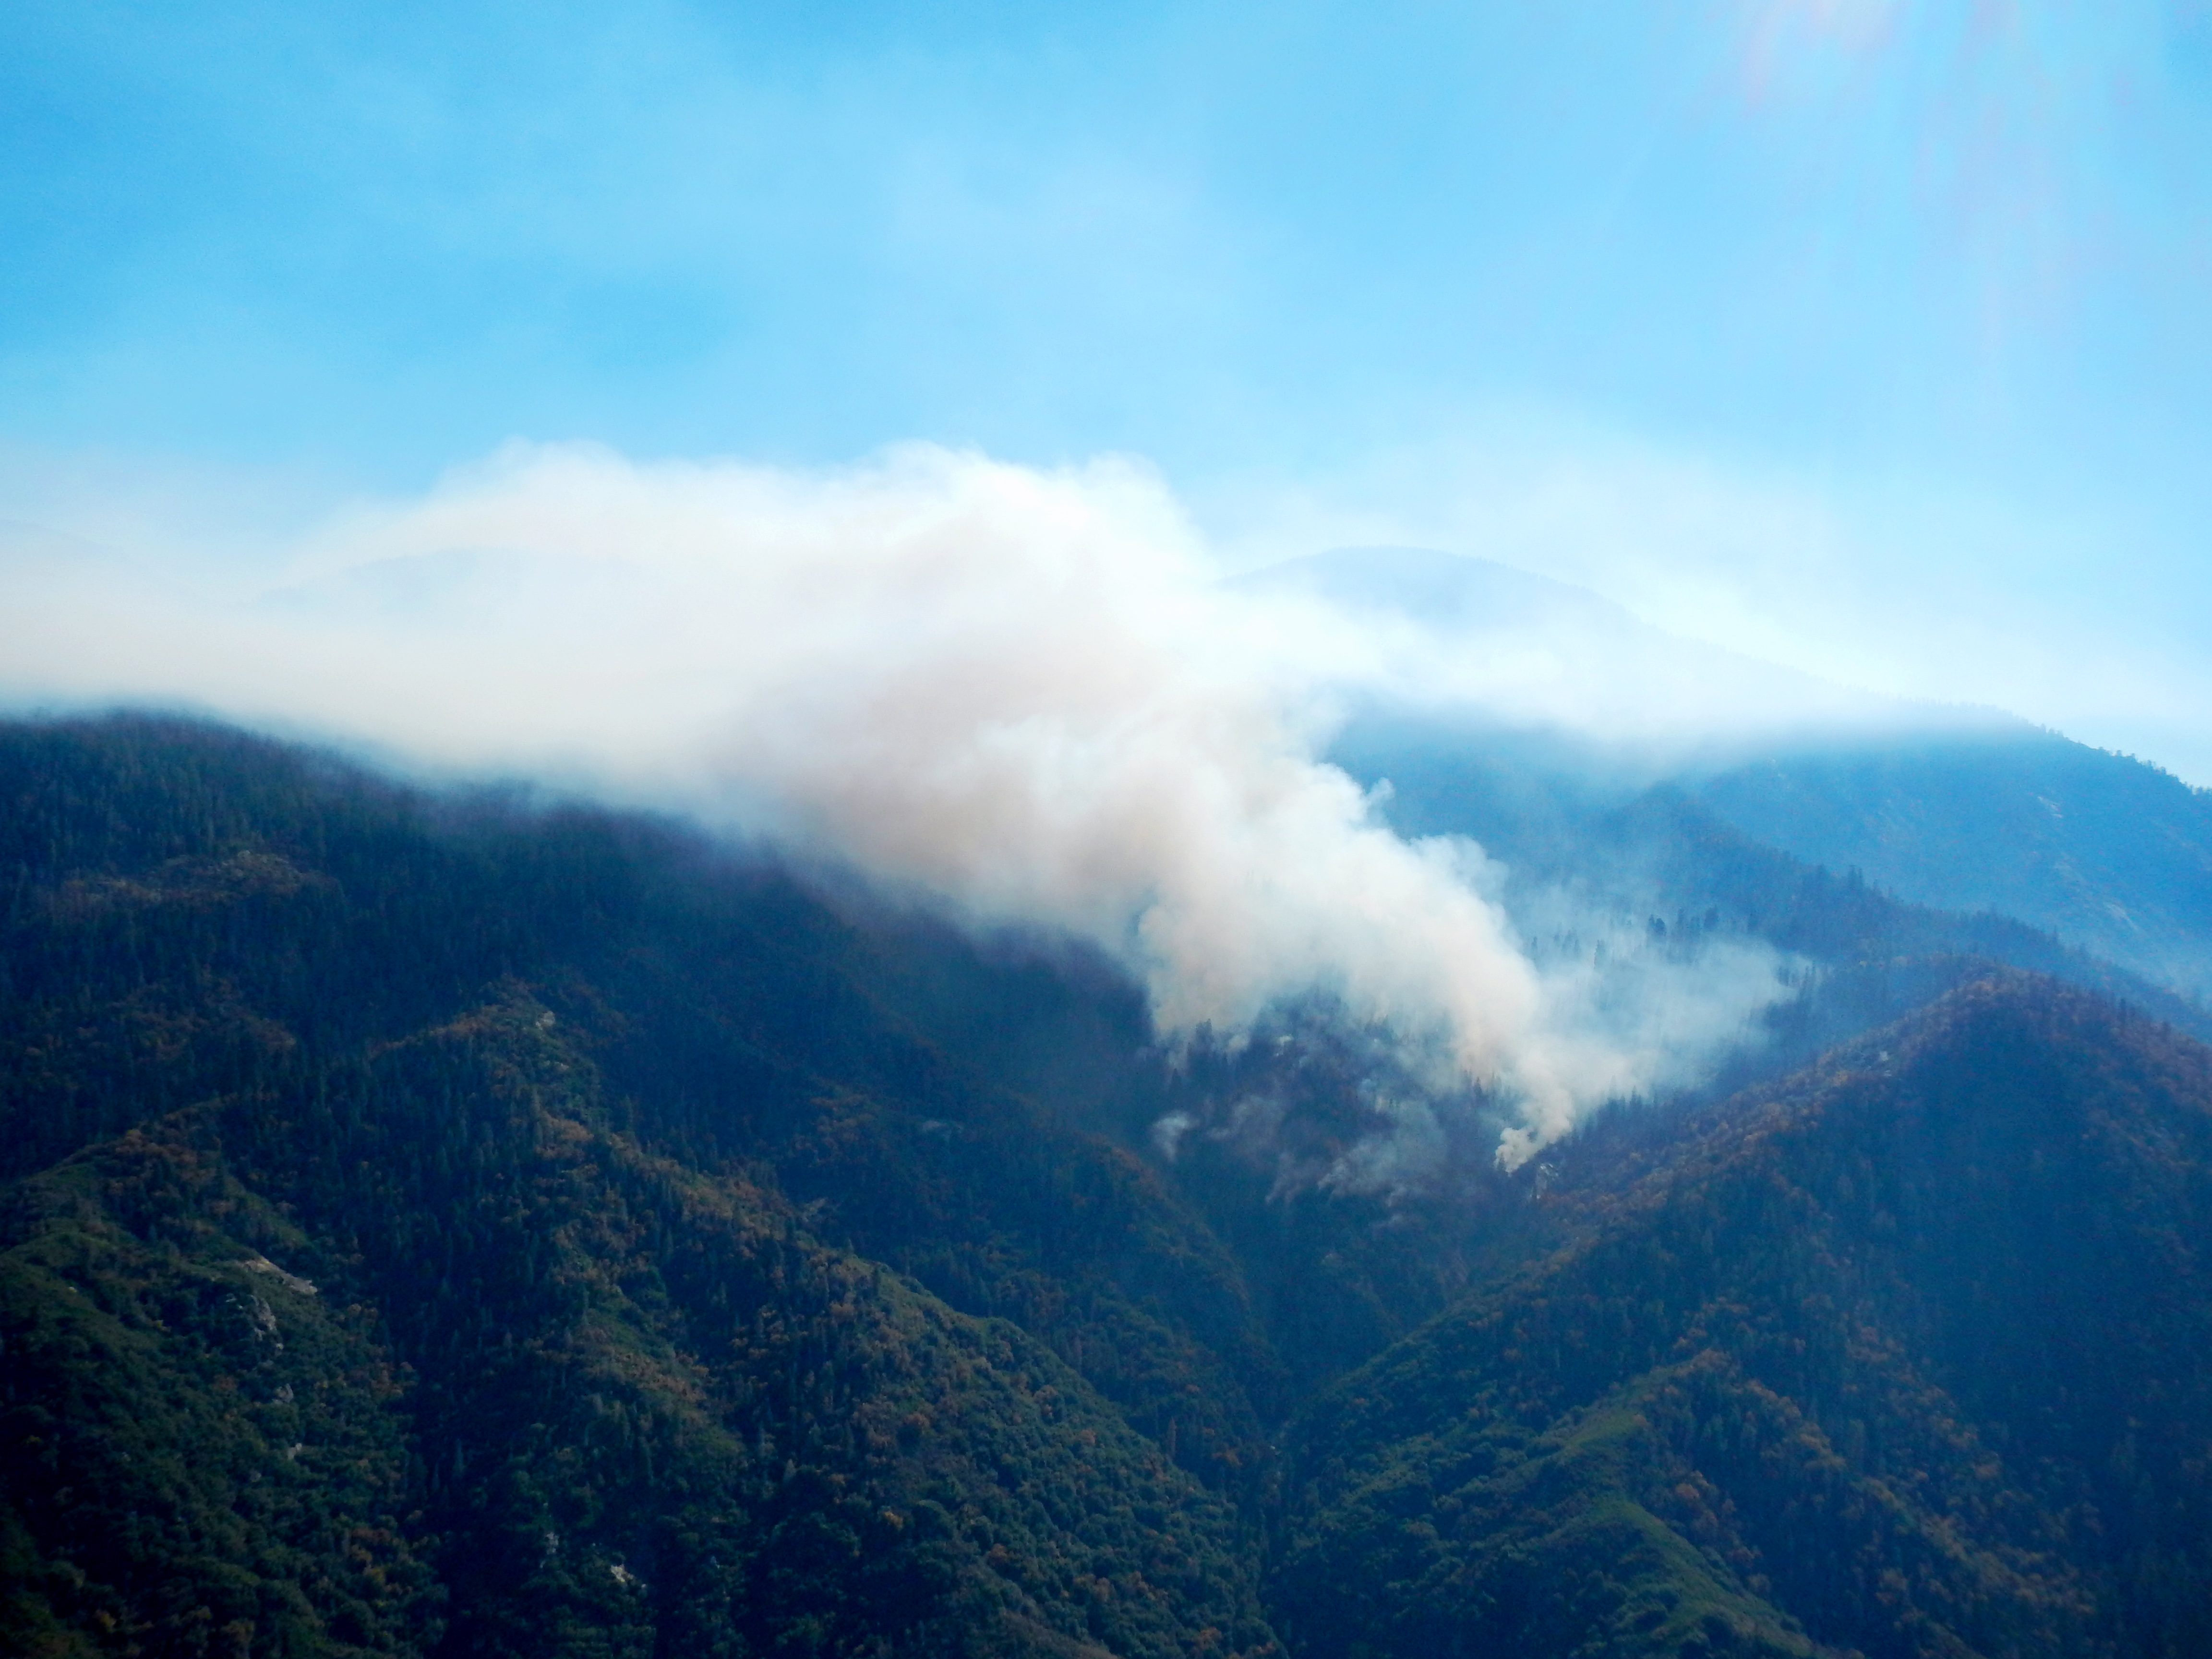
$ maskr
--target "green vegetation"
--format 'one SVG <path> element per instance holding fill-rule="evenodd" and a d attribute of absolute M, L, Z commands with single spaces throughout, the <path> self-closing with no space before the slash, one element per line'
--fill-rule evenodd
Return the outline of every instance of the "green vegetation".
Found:
<path fill-rule="evenodd" d="M 1759 939 L 1802 961 L 1797 996 L 1772 1012 L 1767 1058 L 1800 1064 L 1855 1033 L 1893 1019 L 1999 964 L 2045 974 L 2138 1006 L 2209 1041 L 2212 1031 L 2191 951 L 2212 961 L 2212 805 L 2155 769 L 2039 734 L 1871 759 L 1751 766 L 1709 780 L 1659 781 L 1607 754 L 1539 734 L 1463 733 L 1372 722 L 1347 733 L 1338 758 L 1363 781 L 1389 780 L 1391 822 L 1407 835 L 1469 835 L 1510 866 L 1509 902 L 1559 889 L 1683 952 L 1712 939 Z M 2054 763 L 2081 810 L 2069 831 L 2073 851 L 2051 844 L 2058 823 L 2043 801 L 2035 762 Z M 2154 921 L 2145 890 L 2163 892 L 2171 915 Z M 2148 933 L 2119 913 L 2123 896 L 2153 928 Z M 1740 1066 L 1729 1087 L 1754 1078 Z"/>
<path fill-rule="evenodd" d="M 1269 1374 L 1231 1263 L 1137 1159 L 1094 1137 L 1054 1128 L 923 1042 L 870 994 L 854 932 L 771 869 L 728 866 L 653 826 L 489 800 L 445 806 L 232 733 L 131 721 L 9 732 L 6 1079 L 10 1152 L 5 1349 L 9 1636 L 27 1650 L 183 1652 L 1235 1654 L 1267 1650 L 1248 1524 L 1176 1463 L 1236 1488 L 1258 1434 L 1237 1370 Z"/>
<path fill-rule="evenodd" d="M 1736 868 L 1745 905 L 1840 941 L 1780 1053 L 1960 982 L 1927 1012 L 1721 1106 L 1617 1113 L 1522 1181 L 1465 1169 L 1448 1191 L 1360 1198 L 1302 1180 L 1362 1131 L 1364 1054 L 1350 1039 L 1157 1056 L 1133 992 L 1098 964 L 1020 939 L 982 943 L 658 823 L 499 794 L 432 797 L 287 747 L 191 723 L 119 719 L 0 729 L 0 1652 L 58 1656 L 1254 1656 L 1777 1654 L 2180 1656 L 2212 1646 L 2212 1295 L 2200 1258 L 2212 1214 L 2212 1054 L 2143 1017 L 1969 957 L 1970 928 L 1794 866 L 1655 797 L 1704 888 Z M 1267 1135 L 1193 1134 L 1170 1162 L 1150 1139 L 1164 1112 L 1271 1101 Z M 1929 945 L 1904 967 L 1877 955 L 1910 924 Z"/>
<path fill-rule="evenodd" d="M 544 1006 L 521 994 L 380 1052 L 322 1100 L 305 1138 L 252 1099 L 179 1114 L 18 1186 L 21 1241 L 9 1254 L 10 1489 L 25 1623 L 184 1652 L 202 1627 L 252 1652 L 408 1651 L 443 1623 L 447 1650 L 479 1653 L 965 1651 L 1237 1652 L 1266 1642 L 1226 1506 L 1176 1471 L 1051 1354 L 1008 1323 L 963 1317 L 882 1267 L 815 1243 L 790 1209 L 733 1175 L 714 1179 L 647 1154 L 605 1127 L 593 1071 Z M 222 1149 L 257 1164 L 280 1128 L 298 1160 L 276 1186 L 321 1247 L 223 1174 Z M 340 1288 L 373 1297 L 409 1375 L 404 1394 L 366 1333 L 363 1304 L 326 1314 Z"/>
<path fill-rule="evenodd" d="M 246 1650 L 381 1654 L 417 1652 L 435 1623 L 432 1579 L 403 1522 L 406 1449 L 395 1370 L 374 1341 L 368 1310 L 335 1300 L 283 1266 L 313 1256 L 301 1231 L 223 1173 L 220 1161 L 184 1139 L 133 1133 L 10 1190 L 0 1271 L 0 1334 L 7 1376 L 0 1458 L 8 1473 L 0 1524 L 0 1618 L 30 1652 Z"/>
<path fill-rule="evenodd" d="M 1702 803 L 1745 834 L 1833 869 L 1862 868 L 1868 878 L 1917 903 L 2012 915 L 2199 1000 L 2212 993 L 2212 797 L 2148 763 L 2071 742 L 2054 733 L 2022 728 L 1979 738 L 1840 750 L 1747 764 L 1699 783 Z"/>
<path fill-rule="evenodd" d="M 1446 1315 L 1334 1388 L 1304 1415 L 1292 1457 L 1296 1539 L 1278 1576 L 1278 1605 L 1297 1650 L 1318 1654 L 1511 1650 L 1671 1653 L 1686 1620 L 1713 1641 L 1802 1651 L 1803 1637 L 1871 1655 L 2200 1652 L 2212 1638 L 2212 1313 L 2203 1226 L 2212 1199 L 2212 1055 L 2191 1042 L 2043 981 L 1988 981 L 1832 1060 L 1778 1096 L 1723 1109 L 1624 1187 L 1622 1163 L 1553 1197 L 1573 1242 Z M 1595 1532 L 1617 1534 L 1613 1565 L 1584 1583 L 1559 1566 Z"/>

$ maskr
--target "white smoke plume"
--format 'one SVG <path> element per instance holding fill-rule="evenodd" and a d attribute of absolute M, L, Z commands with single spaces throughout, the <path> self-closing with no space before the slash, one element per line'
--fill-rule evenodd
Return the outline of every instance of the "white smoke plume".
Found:
<path fill-rule="evenodd" d="M 1773 973 L 1745 969 L 1709 997 L 1679 1037 L 1594 1018 L 1586 982 L 1538 972 L 1486 890 L 1482 854 L 1467 842 L 1400 839 L 1349 777 L 1316 758 L 1328 714 L 1316 687 L 1378 672 L 1374 637 L 1304 599 L 1224 588 L 1168 491 L 1144 468 L 1118 461 L 1046 472 L 919 446 L 847 471 L 810 472 L 734 464 L 635 463 L 592 447 L 513 447 L 417 501 L 356 509 L 297 548 L 285 578 L 250 596 L 159 590 L 64 550 L 29 548 L 10 565 L 0 667 L 15 696 L 184 699 L 245 720 L 324 732 L 459 769 L 526 770 L 799 842 L 985 921 L 1059 928 L 1105 947 L 1143 981 L 1162 1033 L 1234 1038 L 1285 998 L 1332 999 L 1356 1024 L 1386 1029 L 1445 1071 L 1518 1103 L 1498 1159 L 1517 1165 L 1598 1101 L 1649 1087 L 1777 993 Z"/>

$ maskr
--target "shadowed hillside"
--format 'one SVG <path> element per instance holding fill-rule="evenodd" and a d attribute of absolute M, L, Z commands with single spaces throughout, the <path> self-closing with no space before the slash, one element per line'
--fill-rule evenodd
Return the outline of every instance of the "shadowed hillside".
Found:
<path fill-rule="evenodd" d="M 306 751 L 193 723 L 126 718 L 0 728 L 0 1650 L 46 1655 L 1173 1655 L 1694 1652 L 1742 1643 L 1784 1652 L 2181 1654 L 2206 1589 L 2203 1050 L 2094 996 L 2016 977 L 1960 992 L 1908 1026 L 1727 1105 L 1626 1104 L 1517 1178 L 1497 1171 L 1477 1098 L 1454 1157 L 1395 1188 L 1332 1177 L 1388 1117 L 1360 1036 L 1291 1018 L 1249 1046 L 1156 1054 L 1136 992 L 1102 963 L 1040 939 L 975 940 L 853 887 L 637 816 L 400 787 Z M 1882 1010 L 1989 973 L 1943 918 L 1798 866 L 1654 798 L 1617 835 L 1742 865 L 1746 913 L 1837 949 L 1740 1066 L 1759 1076 Z M 1905 926 L 1929 929 L 1923 956 L 1881 958 Z"/>
<path fill-rule="evenodd" d="M 1253 1400 L 1279 1410 L 1277 1370 L 1231 1260 L 1139 1159 L 994 1085 L 920 1036 L 870 992 L 880 949 L 769 865 L 735 863 L 650 823 L 486 801 L 439 804 L 278 746 L 207 728 L 125 720 L 6 734 L 7 984 L 0 1051 L 7 1116 L 5 1531 L 11 1626 L 54 1651 L 569 1651 L 1228 1652 L 1267 1646 L 1237 1494 L 1265 1462 Z"/>
<path fill-rule="evenodd" d="M 1414 833 L 1468 833 L 1513 865 L 1523 885 L 1571 878 L 1607 899 L 1721 912 L 1823 959 L 1835 958 L 1840 923 L 1862 947 L 1888 942 L 1919 954 L 1932 932 L 1949 935 L 1945 946 L 2081 979 L 2083 953 L 2124 969 L 2142 992 L 2179 995 L 2197 1023 L 2212 982 L 2212 796 L 2135 758 L 2105 752 L 1992 711 L 1905 703 L 1835 685 L 1656 629 L 1588 591 L 1482 559 L 1413 548 L 1348 548 L 1275 566 L 1239 579 L 1247 591 L 1304 595 L 1354 617 L 1398 628 L 1462 679 L 1459 702 L 1407 703 L 1389 690 L 1351 693 L 1358 716 L 1336 744 L 1335 757 L 1364 781 L 1393 785 L 1392 820 Z M 1852 917 L 1803 878 L 1859 881 L 1901 902 L 1882 918 L 1862 897 Z"/>
<path fill-rule="evenodd" d="M 1711 1110 L 1674 1144 L 1627 1153 L 1594 1135 L 1547 1198 L 1572 1242 L 1469 1300 L 1330 1390 L 1300 1419 L 1291 1455 L 1292 1542 L 1277 1573 L 1275 1606 L 1297 1651 L 1318 1655 L 1855 1650 L 1869 1655 L 2200 1653 L 2212 1634 L 2212 1051 L 2048 981 L 2009 976 L 1972 986 L 1779 1087 Z"/>
<path fill-rule="evenodd" d="M 2212 991 L 2212 796 L 2138 760 L 2089 748 L 2052 733 L 2021 727 L 1970 740 L 1852 747 L 1757 762 L 1698 782 L 1697 795 L 1711 809 L 1748 836 L 1835 870 L 1856 869 L 1911 902 L 2011 915 L 2200 1000 Z"/>

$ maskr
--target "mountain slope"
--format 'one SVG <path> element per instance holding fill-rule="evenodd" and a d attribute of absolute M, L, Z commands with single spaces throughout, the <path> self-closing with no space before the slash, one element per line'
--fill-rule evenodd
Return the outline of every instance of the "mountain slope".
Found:
<path fill-rule="evenodd" d="M 1291 1458 L 1295 1539 L 1276 1579 L 1277 1608 L 1298 1652 L 1331 1654 L 1855 1650 L 1869 1655 L 2196 1653 L 2212 1638 L 2212 1051 L 2049 981 L 2011 976 L 1973 985 L 1778 1089 L 1714 1110 L 1688 1142 L 1615 1160 L 1595 1141 L 1547 1199 L 1575 1238 L 1553 1255 L 1462 1305 L 1335 1386 L 1301 1419 Z"/>
<path fill-rule="evenodd" d="M 0 840 L 10 895 L 0 937 L 0 1144 L 9 1164 L 6 1542 L 22 1627 L 55 1650 L 200 1650 L 497 1653 L 805 1650 L 1222 1652 L 1266 1647 L 1252 1537 L 1235 1506 L 1263 1464 L 1255 1410 L 1280 1373 L 1229 1256 L 1140 1159 L 993 1083 L 896 1012 L 886 953 L 957 963 L 950 939 L 865 933 L 769 863 L 731 859 L 662 825 L 498 800 L 434 801 L 297 751 L 210 727 L 124 719 L 0 732 Z M 341 1457 L 291 1425 L 310 1388 L 284 1367 L 328 1351 L 314 1377 L 367 1449 Z M 167 1484 L 148 1499 L 144 1464 L 93 1455 L 126 1419 L 172 1449 Z M 319 1293 L 235 1300 L 261 1255 Z M 352 1534 L 383 1535 L 390 1561 L 349 1566 Z M 141 1203 L 130 1170 L 188 1170 Z M 80 1296 L 110 1311 L 89 1334 L 71 1312 Z M 307 1469 L 335 1482 L 310 1500 L 295 1491 Z M 371 1570 L 391 1602 L 345 1585 Z"/>
<path fill-rule="evenodd" d="M 771 861 L 730 857 L 668 827 L 605 813 L 426 798 L 283 747 L 217 729 L 130 720 L 12 730 L 0 746 L 0 857 L 15 874 L 1 961 L 0 1072 L 9 1085 L 0 1167 L 26 1171 L 165 1111 L 244 1088 L 295 1097 L 364 1053 L 457 1018 L 509 980 L 535 986 L 605 1066 L 615 1109 L 645 1141 L 696 1163 L 751 1160 L 799 1203 L 821 1202 L 816 1229 L 914 1273 L 966 1310 L 1029 1318 L 1156 1431 L 1176 1420 L 1178 1455 L 1203 1472 L 1228 1470 L 1257 1432 L 1248 1394 L 1271 1398 L 1278 1376 L 1232 1263 L 1142 1162 L 1000 1085 L 900 1013 L 896 974 L 955 984 L 980 976 L 971 949 L 946 933 L 888 933 L 843 918 Z"/>
<path fill-rule="evenodd" d="M 1852 867 L 1907 901 L 1957 910 L 1988 910 L 2015 917 L 2160 982 L 2203 997 L 2212 991 L 2212 797 L 2146 763 L 2026 728 L 1966 738 L 1856 745 L 1760 760 L 1695 782 L 1697 799 L 1751 837 L 1837 871 Z"/>
<path fill-rule="evenodd" d="M 1334 757 L 1365 785 L 1384 790 L 1383 811 L 1401 834 L 1469 836 L 1503 865 L 1502 900 L 1540 960 L 1560 926 L 1583 933 L 1644 934 L 1658 950 L 1692 953 L 1710 939 L 1759 939 L 1805 964 L 1797 996 L 1767 1017 L 1772 1042 L 1764 1054 L 1740 1055 L 1735 1065 L 1798 1065 L 1827 1045 L 1895 1017 L 1996 963 L 2048 974 L 2146 1009 L 2209 1039 L 2212 1026 L 2200 1002 L 1997 909 L 1948 909 L 1899 898 L 1856 869 L 1809 863 L 1735 826 L 1694 790 L 1562 735 L 1371 717 L 1355 721 L 1340 738 Z M 1992 839 L 1985 861 L 1996 865 L 2009 855 L 2002 836 Z"/>
<path fill-rule="evenodd" d="M 733 1175 L 715 1178 L 652 1156 L 608 1127 L 594 1069 L 547 1009 L 520 993 L 385 1049 L 307 1103 L 253 1094 L 175 1115 L 16 1186 L 4 1262 L 9 1392 L 4 1502 L 20 1628 L 46 1628 L 52 1650 L 188 1651 L 206 1639 L 250 1651 L 504 1654 L 826 1651 L 1183 1654 L 1267 1644 L 1232 1517 L 1048 1352 L 1010 1325 L 960 1316 L 893 1272 L 813 1240 L 792 1207 Z"/>
<path fill-rule="evenodd" d="M 2206 1597 L 2203 1051 L 2095 997 L 2014 977 L 1962 994 L 1858 1053 L 1725 1106 L 1623 1107 L 1516 1178 L 1474 1155 L 1425 1187 L 1354 1190 L 1327 1178 L 1382 1111 L 1361 1035 L 1296 1023 L 1246 1046 L 1153 1054 L 1137 993 L 1099 963 L 1033 939 L 975 940 L 846 885 L 635 816 L 405 789 L 301 750 L 196 724 L 125 718 L 0 728 L 0 1651 L 35 1653 L 1146 1655 L 1532 1652 L 2183 1653 Z M 1554 866 L 1652 854 L 1650 891 L 1707 891 L 1830 965 L 1761 1064 L 1987 969 L 1950 945 L 2037 936 L 1911 908 L 1749 843 L 1674 791 L 1564 814 Z M 1668 951 L 1725 932 L 1712 913 L 1666 917 Z"/>
<path fill-rule="evenodd" d="M 6 1379 L 0 1434 L 0 1620 L 12 1651 L 66 1654 L 134 1645 L 149 1651 L 232 1650 L 259 1636 L 266 1650 L 382 1654 L 417 1652 L 437 1626 L 432 1575 L 404 1522 L 408 1445 L 395 1401 L 404 1386 L 366 1311 L 276 1265 L 312 1254 L 300 1229 L 225 1173 L 220 1159 L 180 1139 L 135 1134 L 9 1193 L 0 1239 L 0 1359 Z"/>
<path fill-rule="evenodd" d="M 1409 548 L 1352 548 L 1286 562 L 1239 579 L 1248 592 L 1304 596 L 1383 635 L 1392 654 L 1425 659 L 1410 695 L 1387 686 L 1347 689 L 1357 718 L 1336 754 L 1363 781 L 1392 781 L 1401 791 L 1400 818 L 1473 836 L 1510 862 L 1544 854 L 1563 828 L 1578 847 L 1589 817 L 1620 809 L 1663 783 L 1749 842 L 1844 878 L 1851 873 L 1912 907 L 2008 918 L 2194 1002 L 2212 992 L 2212 797 L 2141 761 L 2097 750 L 1993 711 L 1948 708 L 1876 697 L 1662 632 L 1587 591 L 1481 559 Z M 1441 785 L 1463 797 L 1452 811 L 1435 811 Z M 1998 958 L 2050 970 L 2012 948 Z"/>

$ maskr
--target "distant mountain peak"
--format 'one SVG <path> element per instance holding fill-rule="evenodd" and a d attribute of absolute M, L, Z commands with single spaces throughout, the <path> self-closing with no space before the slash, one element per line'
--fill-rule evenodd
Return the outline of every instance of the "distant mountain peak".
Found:
<path fill-rule="evenodd" d="M 1237 585 L 1251 591 L 1302 592 L 1346 610 L 1390 612 L 1446 629 L 1556 624 L 1564 622 L 1633 630 L 1650 627 L 1625 608 L 1585 588 L 1481 557 L 1411 545 L 1364 545 L 1338 548 L 1272 565 L 1239 578 Z"/>
<path fill-rule="evenodd" d="M 1433 715 L 1515 729 L 1560 731 L 1683 760 L 1774 750 L 1907 731 L 1948 731 L 1988 723 L 1989 714 L 1906 702 L 1666 630 L 1590 590 L 1492 560 L 1414 546 L 1341 547 L 1243 574 L 1230 588 L 1259 601 L 1292 599 L 1317 605 L 1375 637 L 1370 685 L 1348 688 L 1365 696 L 1377 711 Z"/>

